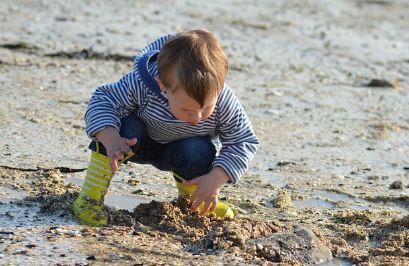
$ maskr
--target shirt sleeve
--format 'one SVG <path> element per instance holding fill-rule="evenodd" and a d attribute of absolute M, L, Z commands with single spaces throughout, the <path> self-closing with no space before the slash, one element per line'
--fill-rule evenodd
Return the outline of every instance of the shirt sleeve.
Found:
<path fill-rule="evenodd" d="M 118 82 L 98 87 L 90 99 L 85 116 L 86 132 L 90 138 L 95 138 L 95 134 L 105 128 L 110 127 L 116 128 L 119 132 L 121 126 L 120 121 L 121 118 L 128 115 L 137 109 L 142 98 L 142 91 L 135 72 L 131 72 L 123 77 Z M 156 50 L 160 50 L 166 42 L 174 35 L 172 34 L 167 34 L 157 39 L 142 49 L 140 53 L 136 56 L 137 58 L 150 51 Z"/>
<path fill-rule="evenodd" d="M 247 171 L 250 162 L 254 156 L 259 146 L 259 142 L 254 132 L 249 119 L 244 109 L 230 88 L 226 84 L 219 99 L 219 125 L 218 125 L 220 133 L 219 137 L 222 145 L 219 155 L 213 162 L 213 167 L 219 166 L 223 168 L 230 177 L 230 183 L 237 183 L 242 175 Z"/>
<path fill-rule="evenodd" d="M 117 82 L 101 86 L 97 88 L 91 97 L 88 106 L 85 116 L 86 132 L 90 138 L 95 138 L 95 134 L 99 131 L 105 128 L 110 127 L 116 128 L 119 132 L 121 126 L 120 119 L 125 116 L 136 110 L 140 104 L 139 101 L 141 98 L 141 90 L 135 73 L 131 72 L 123 77 Z"/>

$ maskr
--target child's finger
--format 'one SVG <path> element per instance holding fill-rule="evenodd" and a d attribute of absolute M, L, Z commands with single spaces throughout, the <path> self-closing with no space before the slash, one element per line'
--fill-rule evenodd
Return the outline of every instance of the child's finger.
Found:
<path fill-rule="evenodd" d="M 124 154 L 128 155 L 128 154 L 132 153 L 132 149 L 127 146 L 125 146 L 121 148 L 121 150 Z"/>
<path fill-rule="evenodd" d="M 211 212 L 214 212 L 216 209 L 218 201 L 218 199 L 217 195 L 216 195 L 212 197 L 212 202 L 211 200 L 212 205 L 210 209 Z"/>
<path fill-rule="evenodd" d="M 200 205 L 203 201 L 203 200 L 200 196 L 199 198 L 195 200 L 190 210 L 192 211 L 196 211 Z"/>
<path fill-rule="evenodd" d="M 201 210 L 200 215 L 205 215 L 209 209 L 212 202 L 211 198 L 209 201 L 209 199 L 206 201 L 204 201 L 204 204 L 202 209 Z"/>
<path fill-rule="evenodd" d="M 126 143 L 128 146 L 132 146 L 136 144 L 137 143 L 137 139 L 135 138 L 131 139 L 128 139 L 127 138 Z"/>
<path fill-rule="evenodd" d="M 123 160 L 124 158 L 123 152 L 121 151 L 117 151 L 119 152 L 115 152 L 115 159 L 119 160 Z"/>
<path fill-rule="evenodd" d="M 110 165 L 112 173 L 115 173 L 118 167 L 117 164 L 117 159 L 115 158 L 111 158 L 110 161 Z"/>
<path fill-rule="evenodd" d="M 198 198 L 198 194 L 196 189 L 191 195 L 189 198 L 189 199 L 193 204 Z"/>

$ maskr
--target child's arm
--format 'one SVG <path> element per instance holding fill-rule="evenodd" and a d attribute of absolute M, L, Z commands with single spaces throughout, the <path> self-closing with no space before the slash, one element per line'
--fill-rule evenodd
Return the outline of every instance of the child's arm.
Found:
<path fill-rule="evenodd" d="M 129 73 L 115 83 L 104 85 L 96 89 L 89 102 L 88 108 L 85 115 L 86 129 L 88 136 L 101 142 L 106 149 L 110 162 L 112 172 L 116 173 L 118 161 L 123 159 L 125 154 L 129 154 L 131 151 L 129 147 L 136 144 L 136 139 L 130 140 L 120 137 L 119 132 L 121 126 L 120 119 L 137 109 L 143 96 L 142 91 L 134 73 Z"/>
<path fill-rule="evenodd" d="M 136 141 L 124 139 L 119 136 L 120 123 L 120 119 L 128 115 L 140 106 L 145 97 L 144 92 L 146 91 L 142 89 L 135 72 L 132 72 L 122 77 L 118 82 L 98 87 L 90 99 L 87 111 L 85 115 L 86 129 L 87 134 L 90 138 L 97 139 L 106 147 L 111 166 L 113 173 L 117 168 L 117 161 L 122 159 L 124 154 L 129 153 L 129 146 L 135 145 Z M 164 44 L 172 35 L 166 35 L 159 38 L 144 48 L 137 56 L 143 55 L 145 53 L 152 50 L 160 50 Z"/>
<path fill-rule="evenodd" d="M 118 82 L 102 86 L 96 89 L 90 100 L 88 108 L 85 116 L 86 128 L 86 132 L 90 138 L 95 138 L 95 133 L 107 127 L 112 127 L 119 130 L 120 126 L 120 118 L 125 116 L 134 110 L 140 103 L 140 102 L 143 97 L 139 83 L 137 80 L 136 73 L 132 72 L 123 77 Z M 142 55 L 149 51 L 156 50 L 160 50 L 166 41 L 173 36 L 169 34 L 159 38 L 145 47 L 137 56 L 137 57 Z"/>
<path fill-rule="evenodd" d="M 222 145 L 219 155 L 213 162 L 213 167 L 221 167 L 227 174 L 230 178 L 230 182 L 234 183 L 238 182 L 241 176 L 247 171 L 250 161 L 254 156 L 259 145 L 259 141 L 254 133 L 251 123 L 244 109 L 230 88 L 226 84 L 219 99 L 219 110 L 218 110 L 220 118 L 219 124 L 220 136 L 220 141 Z"/>
<path fill-rule="evenodd" d="M 88 137 L 95 139 L 96 137 L 96 133 L 106 128 L 115 128 L 119 133 L 120 125 L 120 119 L 126 116 L 138 108 L 141 98 L 143 98 L 142 91 L 136 77 L 135 73 L 131 72 L 120 79 L 118 82 L 105 85 L 98 87 L 92 96 L 91 96 L 85 116 L 86 130 Z"/>

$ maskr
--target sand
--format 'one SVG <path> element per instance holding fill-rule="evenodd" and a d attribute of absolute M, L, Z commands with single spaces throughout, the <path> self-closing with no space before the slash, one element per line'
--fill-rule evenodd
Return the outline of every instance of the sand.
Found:
<path fill-rule="evenodd" d="M 0 264 L 104 264 L 239 265 L 258 264 L 389 265 L 409 265 L 409 118 L 408 92 L 409 78 L 409 3 L 403 0 L 387 1 L 223 1 L 202 3 L 190 1 L 161 2 L 103 1 L 6 1 L 0 7 L 0 156 Z M 239 211 L 238 219 L 222 221 L 209 217 L 199 217 L 187 210 L 188 202 L 179 200 L 171 174 L 144 165 L 128 164 L 122 167 L 112 182 L 106 200 L 111 223 L 105 228 L 93 228 L 79 224 L 71 215 L 70 206 L 83 181 L 89 157 L 88 140 L 84 131 L 83 115 L 92 91 L 99 85 L 115 81 L 132 69 L 132 57 L 148 43 L 164 33 L 206 27 L 219 37 L 229 57 L 230 68 L 227 81 L 243 104 L 262 144 L 248 171 L 237 185 L 224 187 L 220 196 Z"/>

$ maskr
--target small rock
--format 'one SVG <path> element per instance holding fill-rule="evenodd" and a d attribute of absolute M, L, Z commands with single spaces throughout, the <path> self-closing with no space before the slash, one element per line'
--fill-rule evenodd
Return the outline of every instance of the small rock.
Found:
<path fill-rule="evenodd" d="M 246 245 L 256 247 L 257 256 L 265 259 L 268 261 L 274 261 L 278 253 L 280 255 L 280 259 L 284 259 L 284 261 L 291 262 L 291 266 L 296 261 L 302 265 L 319 264 L 333 259 L 331 249 L 324 243 L 308 228 L 299 227 L 293 232 L 281 232 L 275 233 L 263 238 L 247 240 Z M 263 247 L 262 249 L 258 249 L 259 245 Z"/>
<path fill-rule="evenodd" d="M 142 189 L 138 189 L 134 191 L 133 190 L 132 194 L 143 194 L 145 191 Z"/>
<path fill-rule="evenodd" d="M 281 191 L 278 195 L 272 202 L 272 203 L 274 206 L 275 207 L 281 209 L 293 207 L 293 205 L 291 197 L 286 191 Z"/>
<path fill-rule="evenodd" d="M 94 233 L 92 229 L 88 228 L 82 228 L 84 229 L 80 229 L 82 230 L 80 231 L 82 235 L 86 236 L 88 235 L 92 235 Z"/>
<path fill-rule="evenodd" d="M 135 179 L 130 179 L 127 181 L 128 185 L 132 186 L 136 186 L 141 182 Z"/>
<path fill-rule="evenodd" d="M 380 179 L 380 177 L 376 175 L 371 175 L 373 176 L 368 176 L 368 180 L 371 180 L 376 181 Z"/>
<path fill-rule="evenodd" d="M 14 235 L 14 232 L 10 231 L 0 231 L 0 234 L 5 235 Z"/>
<path fill-rule="evenodd" d="M 404 186 L 403 185 L 402 181 L 396 181 L 392 183 L 389 187 L 391 189 L 403 189 Z"/>
<path fill-rule="evenodd" d="M 391 81 L 386 80 L 382 79 L 372 79 L 367 85 L 367 87 L 390 87 L 396 89 L 397 89 L 400 87 L 400 83 L 399 80 Z"/>
<path fill-rule="evenodd" d="M 80 231 L 76 229 L 72 229 L 74 230 L 69 230 L 65 233 L 69 236 L 73 236 L 72 237 L 78 236 L 80 235 Z"/>
<path fill-rule="evenodd" d="M 296 163 L 289 161 L 279 161 L 277 164 L 277 166 L 281 166 L 292 165 L 296 165 Z"/>
<path fill-rule="evenodd" d="M 96 257 L 93 255 L 92 255 L 88 257 L 87 256 L 86 260 L 96 260 Z"/>

